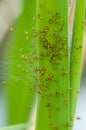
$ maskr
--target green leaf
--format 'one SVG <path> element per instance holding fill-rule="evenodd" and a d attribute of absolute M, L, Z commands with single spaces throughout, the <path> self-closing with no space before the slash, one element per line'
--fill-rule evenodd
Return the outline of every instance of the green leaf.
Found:
<path fill-rule="evenodd" d="M 36 62 L 35 60 L 33 65 L 33 58 L 34 54 L 36 57 L 36 38 L 32 35 L 34 34 L 34 30 L 36 30 L 36 24 L 33 19 L 33 18 L 36 14 L 36 4 L 35 0 L 25 0 L 24 3 L 24 7 L 23 11 L 21 15 L 18 19 L 10 29 L 11 32 L 9 33 L 13 33 L 12 36 L 12 38 L 7 49 L 6 58 L 5 56 L 6 62 L 6 73 L 7 71 L 6 80 L 7 95 L 8 111 L 7 109 L 8 119 L 8 123 L 11 124 L 25 123 L 28 119 L 28 115 L 30 118 L 31 108 L 33 105 L 35 98 L 35 89 L 36 83 L 34 79 L 33 80 L 34 72 L 33 66 L 34 67 L 36 67 Z M 31 89 L 34 88 L 34 90 Z M 34 46 L 35 44 L 35 48 Z"/>
<path fill-rule="evenodd" d="M 75 14 L 74 25 L 73 32 L 72 43 L 71 56 L 70 63 L 71 61 L 70 68 L 70 111 L 71 119 L 74 119 L 76 107 L 78 94 L 79 94 L 80 83 L 81 77 L 82 59 L 82 55 L 83 39 L 83 29 L 84 23 L 83 25 L 84 21 L 84 15 L 85 9 L 84 11 L 85 7 L 84 9 L 85 5 L 85 0 L 76 0 L 76 7 Z"/>
<path fill-rule="evenodd" d="M 39 79 L 40 84 L 38 92 L 39 93 L 38 100 L 37 120 L 36 121 L 36 130 L 54 130 L 52 129 L 68 130 L 70 126 L 69 121 L 69 74 L 68 51 L 68 5 L 68 1 L 67 0 L 63 1 L 65 0 L 56 1 L 58 0 L 38 0 L 37 3 L 37 20 L 38 44 L 39 58 L 40 56 L 39 63 L 39 67 L 40 71 L 39 73 L 40 81 Z"/>

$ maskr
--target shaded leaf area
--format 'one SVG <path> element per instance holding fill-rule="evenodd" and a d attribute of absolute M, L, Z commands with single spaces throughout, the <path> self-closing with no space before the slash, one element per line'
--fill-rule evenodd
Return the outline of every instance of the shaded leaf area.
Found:
<path fill-rule="evenodd" d="M 36 36 L 36 24 L 34 20 L 33 20 L 36 14 L 36 4 L 35 0 L 29 0 L 31 1 L 25 0 L 24 3 L 24 7 L 23 11 L 21 15 L 18 19 L 14 24 L 15 25 L 11 26 L 9 30 L 12 34 L 12 38 L 9 43 L 9 46 L 8 46 L 5 58 L 6 62 L 6 68 L 5 68 L 7 73 L 6 78 L 6 83 L 4 82 L 7 92 L 7 103 L 8 107 L 7 111 L 8 121 L 7 119 L 8 124 L 14 124 L 23 123 L 27 121 L 28 119 L 28 115 L 30 118 L 31 109 L 34 103 L 33 101 L 35 100 L 37 82 L 34 78 L 35 73 L 37 64 L 37 44 L 35 34 Z"/>
<path fill-rule="evenodd" d="M 9 126 L 1 128 L 0 129 L 1 130 L 26 130 L 26 125 L 25 124 L 21 124 L 21 125 Z"/>

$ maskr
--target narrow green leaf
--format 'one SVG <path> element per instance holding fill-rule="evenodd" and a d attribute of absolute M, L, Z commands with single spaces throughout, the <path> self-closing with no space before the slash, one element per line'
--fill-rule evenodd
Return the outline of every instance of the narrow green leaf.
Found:
<path fill-rule="evenodd" d="M 68 0 L 59 0 L 61 1 L 53 0 L 37 0 L 37 20 L 38 44 L 39 58 L 40 56 L 39 63 L 39 67 L 40 71 L 39 73 L 40 81 L 39 79 L 40 84 L 38 92 L 39 94 L 38 104 L 37 117 L 36 126 L 36 130 L 58 130 L 56 129 L 63 130 L 68 130 L 70 126 L 69 121 L 69 82 L 68 55 L 68 7 Z"/>
<path fill-rule="evenodd" d="M 75 15 L 74 24 L 73 33 L 72 42 L 71 57 L 70 62 L 71 60 L 70 73 L 70 111 L 71 119 L 74 119 L 75 111 L 76 109 L 77 99 L 79 92 L 80 84 L 81 76 L 81 72 L 82 58 L 82 54 L 83 38 L 83 30 L 84 14 L 85 0 L 76 0 L 76 6 Z"/>

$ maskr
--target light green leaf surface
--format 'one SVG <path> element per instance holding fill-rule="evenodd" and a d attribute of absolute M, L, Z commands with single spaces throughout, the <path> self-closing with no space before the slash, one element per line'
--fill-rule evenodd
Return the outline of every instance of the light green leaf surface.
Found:
<path fill-rule="evenodd" d="M 72 46 L 71 52 L 69 51 L 68 44 L 68 0 L 58 0 L 60 1 L 54 0 L 24 0 L 24 7 L 23 11 L 21 15 L 10 30 L 12 34 L 12 39 L 8 47 L 6 59 L 7 63 L 6 68 L 7 74 L 6 81 L 6 85 L 8 97 L 7 104 L 8 102 L 8 124 L 15 124 L 22 123 L 26 122 L 30 116 L 31 111 L 35 100 L 36 94 L 38 94 L 37 110 L 36 119 L 36 126 L 35 130 L 68 130 L 72 129 L 70 121 L 70 118 L 74 120 L 75 110 L 76 108 L 77 98 L 79 91 L 80 82 L 81 74 L 81 67 L 83 35 L 84 8 L 84 0 L 76 0 L 76 5 L 74 25 L 73 31 Z M 71 53 L 71 57 L 69 62 L 69 53 Z"/>
<path fill-rule="evenodd" d="M 8 121 L 9 124 L 14 124 L 23 123 L 27 121 L 28 120 L 28 116 L 30 116 L 31 108 L 33 106 L 33 102 L 35 99 L 36 81 L 33 79 L 34 75 L 34 69 L 32 68 L 36 67 L 36 61 L 37 63 L 36 59 L 33 64 L 33 58 L 34 54 L 36 57 L 36 39 L 33 35 L 36 29 L 36 24 L 33 19 L 33 18 L 36 14 L 36 4 L 35 0 L 25 0 L 24 3 L 24 7 L 23 11 L 21 15 L 18 19 L 10 29 L 11 32 L 9 33 L 13 33 L 11 41 L 8 46 L 9 46 L 6 54 L 6 58 L 5 58 L 7 62 L 6 69 L 7 74 L 6 79 L 7 96 L 8 96 L 7 102 L 8 104 Z M 34 88 L 33 90 L 31 89 Z M 35 48 L 34 46 L 35 44 Z"/>
<path fill-rule="evenodd" d="M 36 126 L 36 130 L 51 130 L 56 129 L 63 130 L 68 130 L 70 126 L 69 121 L 69 75 L 69 71 L 68 66 L 69 68 L 68 57 L 68 51 L 69 53 L 68 44 L 68 2 L 67 0 L 63 1 L 65 0 L 56 1 L 58 0 L 37 0 L 37 17 L 38 41 L 38 48 L 40 60 L 39 61 L 39 65 L 40 71 L 39 75 L 40 79 L 39 80 L 40 84 L 38 92 L 39 92 L 38 106 L 37 115 Z"/>

